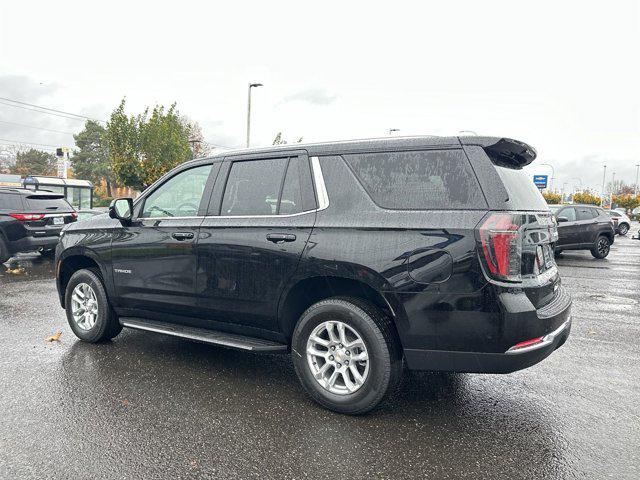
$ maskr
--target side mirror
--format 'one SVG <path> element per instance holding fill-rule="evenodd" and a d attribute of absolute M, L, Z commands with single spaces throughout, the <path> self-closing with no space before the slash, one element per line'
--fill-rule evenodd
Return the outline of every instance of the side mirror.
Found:
<path fill-rule="evenodd" d="M 566 217 L 564 217 L 560 216 L 562 217 L 557 217 L 557 222 L 560 223 L 568 222 L 568 218 Z"/>
<path fill-rule="evenodd" d="M 132 220 L 133 208 L 133 200 L 130 198 L 120 198 L 112 201 L 109 207 L 109 217 L 120 220 L 122 222 L 129 222 Z"/>

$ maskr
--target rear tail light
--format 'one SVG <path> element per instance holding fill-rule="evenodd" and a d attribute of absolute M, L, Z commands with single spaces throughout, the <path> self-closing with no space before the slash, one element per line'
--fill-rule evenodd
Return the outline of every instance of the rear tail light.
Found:
<path fill-rule="evenodd" d="M 45 215 L 44 214 L 22 213 L 11 213 L 10 216 L 20 221 L 34 221 L 41 220 L 43 219 Z"/>
<path fill-rule="evenodd" d="M 481 257 L 488 274 L 494 278 L 507 281 L 521 281 L 522 236 L 520 230 L 522 215 L 504 212 L 500 213 L 491 213 L 478 229 L 481 249 Z"/>
<path fill-rule="evenodd" d="M 76 212 L 72 212 L 71 215 L 73 219 L 77 219 L 78 215 L 78 213 Z"/>

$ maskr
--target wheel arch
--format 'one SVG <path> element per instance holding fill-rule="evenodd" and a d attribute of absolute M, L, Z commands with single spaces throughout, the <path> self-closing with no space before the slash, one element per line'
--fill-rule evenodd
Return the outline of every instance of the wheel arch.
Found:
<path fill-rule="evenodd" d="M 393 321 L 397 334 L 403 323 L 406 323 L 406 314 L 404 308 L 393 293 L 382 291 L 362 281 L 350 277 L 318 275 L 301 279 L 294 283 L 281 297 L 278 308 L 278 320 L 282 333 L 288 342 L 290 343 L 292 334 L 301 315 L 308 307 L 321 300 L 332 297 L 341 296 L 355 297 L 367 300 L 386 313 Z"/>
<path fill-rule="evenodd" d="M 66 287 L 72 275 L 77 271 L 84 268 L 97 268 L 104 282 L 105 290 L 109 293 L 106 271 L 97 254 L 89 249 L 76 249 L 65 251 L 63 256 L 58 260 L 56 267 L 56 279 L 60 302 L 64 309 Z"/>

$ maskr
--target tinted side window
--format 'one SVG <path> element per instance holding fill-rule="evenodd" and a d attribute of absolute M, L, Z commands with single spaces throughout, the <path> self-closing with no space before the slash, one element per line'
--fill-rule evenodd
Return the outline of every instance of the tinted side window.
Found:
<path fill-rule="evenodd" d="M 212 165 L 205 165 L 180 172 L 168 180 L 150 194 L 145 200 L 142 217 L 174 217 L 197 216 L 199 208 Z"/>
<path fill-rule="evenodd" d="M 576 213 L 574 208 L 570 207 L 568 208 L 563 209 L 558 213 L 558 217 L 565 217 L 570 222 L 576 221 Z"/>
<path fill-rule="evenodd" d="M 226 184 L 222 202 L 221 215 L 226 216 L 251 215 L 269 215 L 276 214 L 279 195 L 288 159 L 283 158 L 249 161 L 237 161 L 232 164 Z"/>
<path fill-rule="evenodd" d="M 587 207 L 578 207 L 577 209 L 576 207 L 577 213 L 577 220 L 581 221 L 584 220 L 590 220 L 594 218 L 598 215 L 597 214 L 595 210 Z"/>
<path fill-rule="evenodd" d="M 16 194 L 4 194 L 0 193 L 0 210 L 7 211 L 17 212 L 21 212 L 23 208 L 21 196 Z"/>
<path fill-rule="evenodd" d="M 290 159 L 285 178 L 278 212 L 280 214 L 293 214 L 302 212 L 302 194 L 300 182 L 300 175 L 299 166 L 300 160 L 297 156 Z"/>
<path fill-rule="evenodd" d="M 487 205 L 476 178 L 467 159 L 462 150 L 443 150 L 437 151 L 392 152 L 344 155 L 344 158 L 355 173 L 374 202 L 383 208 L 394 209 L 484 209 Z"/>

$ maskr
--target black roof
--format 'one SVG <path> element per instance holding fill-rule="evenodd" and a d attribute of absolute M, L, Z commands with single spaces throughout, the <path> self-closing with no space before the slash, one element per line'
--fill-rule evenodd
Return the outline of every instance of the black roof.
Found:
<path fill-rule="evenodd" d="M 437 146 L 447 147 L 474 146 L 480 146 L 497 159 L 508 163 L 523 166 L 532 162 L 536 157 L 536 150 L 528 145 L 519 141 L 501 137 L 467 136 L 414 136 L 410 137 L 385 137 L 379 138 L 303 144 L 299 143 L 224 151 L 210 157 L 217 158 L 232 157 L 238 155 L 250 155 L 279 154 L 304 150 L 311 156 L 353 153 L 368 151 L 399 151 L 424 147 L 427 148 Z"/>

